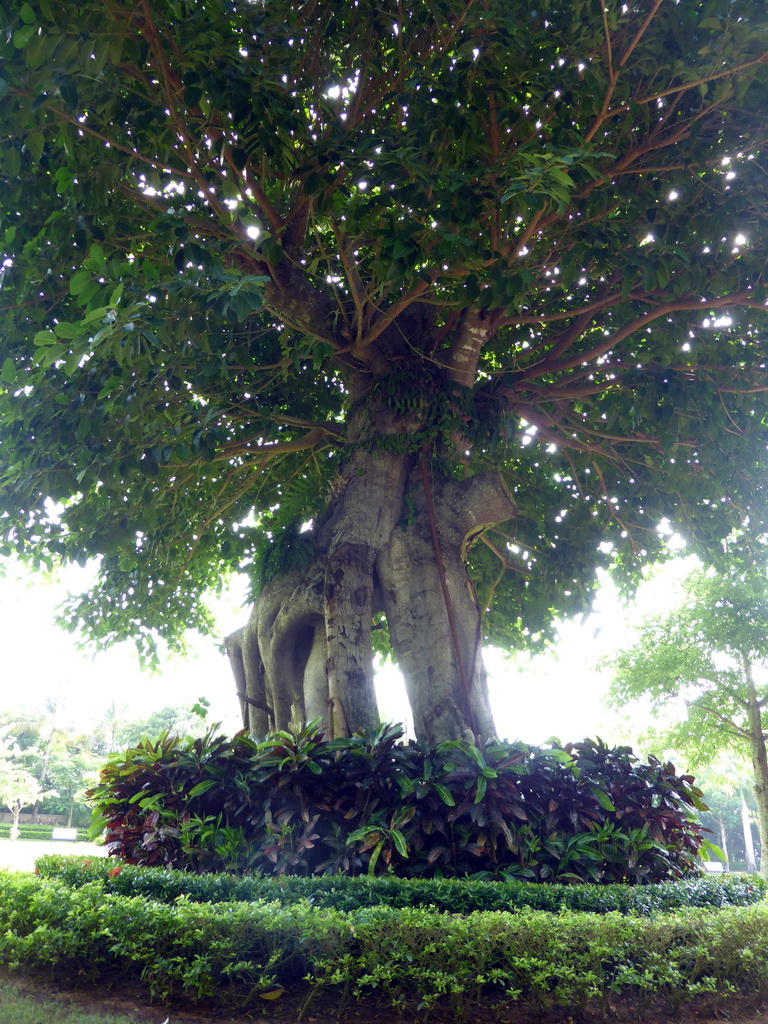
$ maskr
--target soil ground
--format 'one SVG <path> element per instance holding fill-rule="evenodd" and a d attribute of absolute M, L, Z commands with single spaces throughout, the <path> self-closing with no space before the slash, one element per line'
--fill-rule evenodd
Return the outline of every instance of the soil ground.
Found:
<path fill-rule="evenodd" d="M 415 1011 L 401 1015 L 373 1001 L 356 1001 L 340 1015 L 337 1006 L 332 1003 L 313 1005 L 302 1013 L 298 1002 L 258 1010 L 244 1016 L 234 1016 L 210 1006 L 204 1011 L 164 1006 L 151 1006 L 127 992 L 72 991 L 28 977 L 7 974 L 0 969 L 0 977 L 10 982 L 31 1001 L 42 1003 L 52 1000 L 95 1014 L 121 1014 L 136 1024 L 277 1024 L 415 1024 L 420 1019 Z M 694 1006 L 675 1014 L 661 1011 L 635 1011 L 619 1004 L 607 1018 L 598 1008 L 592 1013 L 571 1015 L 567 1009 L 545 1012 L 523 1006 L 497 1011 L 479 1007 L 466 1015 L 464 1024 L 627 1024 L 768 1024 L 768 1005 L 737 1008 L 724 1003 L 715 1008 L 711 1005 Z M 453 1014 L 432 1014 L 428 1024 L 456 1024 Z M 0 1024 L 13 1024 L 3 1020 L 0 1005 Z"/>
<path fill-rule="evenodd" d="M 44 982 L 33 977 L 7 973 L 0 968 L 0 976 L 26 995 L 30 1001 L 42 1003 L 52 999 L 73 1005 L 93 1013 L 122 1014 L 137 1024 L 255 1024 L 351 1024 L 413 1024 L 418 1018 L 416 1011 L 400 1015 L 387 1006 L 373 1001 L 353 1001 L 340 1016 L 337 999 L 314 1003 L 301 1014 L 301 1004 L 299 1000 L 286 1001 L 243 1016 L 231 1016 L 213 1006 L 195 1010 L 150 1005 L 129 992 L 111 991 L 74 990 Z M 695 1005 L 676 1013 L 660 1011 L 636 1011 L 625 1005 L 614 1006 L 608 1019 L 628 1024 L 768 1024 L 768 1005 L 738 1004 L 726 1000 Z M 478 1007 L 467 1015 L 465 1024 L 603 1024 L 606 1018 L 602 1010 L 596 1008 L 594 1013 L 571 1015 L 566 1008 L 545 1013 L 527 1006 L 513 1007 L 498 1011 Z M 0 867 L 31 872 L 36 858 L 49 853 L 87 854 L 93 856 L 104 856 L 106 851 L 92 844 L 46 841 L 38 842 L 0 840 Z M 429 1017 L 430 1024 L 453 1024 L 454 1016 L 434 1014 Z M 13 1024 L 1 1019 L 0 1024 Z"/>

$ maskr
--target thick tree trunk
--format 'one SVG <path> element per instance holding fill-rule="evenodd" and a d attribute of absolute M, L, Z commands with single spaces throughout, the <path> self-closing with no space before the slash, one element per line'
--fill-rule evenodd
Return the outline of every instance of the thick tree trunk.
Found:
<path fill-rule="evenodd" d="M 425 455 L 414 455 L 413 437 L 422 436 L 432 414 L 427 400 L 390 402 L 377 398 L 381 367 L 350 375 L 350 414 L 345 433 L 350 454 L 344 460 L 322 519 L 315 525 L 315 558 L 308 567 L 279 573 L 265 585 L 247 625 L 226 640 L 246 726 L 257 735 L 319 719 L 326 734 L 336 736 L 373 728 L 379 722 L 374 692 L 371 629 L 374 613 L 385 612 L 396 659 L 405 677 L 417 734 L 430 741 L 495 734 L 481 652 L 481 612 L 466 566 L 468 549 L 477 535 L 490 526 L 511 519 L 517 511 L 497 472 L 458 480 L 430 473 Z M 450 353 L 447 380 L 453 389 L 471 388 L 479 350 L 490 329 L 483 315 L 466 320 Z M 396 331 L 387 343 L 399 369 L 410 350 Z M 441 439 L 461 455 L 469 442 L 459 435 Z M 417 336 L 430 318 L 421 310 L 412 324 Z"/>
<path fill-rule="evenodd" d="M 758 828 L 761 848 L 760 863 L 760 874 L 768 880 L 768 757 L 763 729 L 760 703 L 757 696 L 749 660 L 745 656 L 744 665 L 747 683 L 748 701 L 748 723 L 756 800 Z"/>
<path fill-rule="evenodd" d="M 431 741 L 495 734 L 481 651 L 481 612 L 466 566 L 467 550 L 473 538 L 489 525 L 512 518 L 516 508 L 496 472 L 458 481 L 428 474 L 424 464 L 417 464 L 406 479 L 409 462 L 402 456 L 361 452 L 317 531 L 316 556 L 307 567 L 277 574 L 264 588 L 247 625 L 226 640 L 246 725 L 255 736 L 319 719 L 326 734 L 336 736 L 374 727 L 378 721 L 373 682 L 371 624 L 373 615 L 382 609 L 386 615 L 396 659 L 404 674 L 417 735 Z"/>
<path fill-rule="evenodd" d="M 515 507 L 496 472 L 458 481 L 425 475 L 423 463 L 412 472 L 408 490 L 409 524 L 396 530 L 377 563 L 384 608 L 397 661 L 403 673 L 417 735 L 436 741 L 464 736 L 490 737 L 495 731 L 489 704 L 481 644 L 481 612 L 466 566 L 467 549 L 471 539 L 489 525 L 512 518 Z"/>
<path fill-rule="evenodd" d="M 324 614 L 327 648 L 326 664 L 332 735 L 347 735 L 356 730 L 370 730 L 378 724 L 373 677 L 373 658 L 371 628 L 374 611 L 374 568 L 378 555 L 389 542 L 400 515 L 410 460 L 405 453 L 378 451 L 371 452 L 361 448 L 354 453 L 347 464 L 336 499 L 318 532 L 319 547 L 325 551 Z"/>

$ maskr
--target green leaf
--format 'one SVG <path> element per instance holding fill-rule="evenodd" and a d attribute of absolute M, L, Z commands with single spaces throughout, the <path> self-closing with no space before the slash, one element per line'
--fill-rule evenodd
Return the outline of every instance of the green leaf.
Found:
<path fill-rule="evenodd" d="M 26 137 L 25 142 L 25 147 L 35 162 L 39 162 L 44 149 L 45 140 L 42 132 L 33 132 Z"/>
<path fill-rule="evenodd" d="M 78 295 L 92 282 L 92 276 L 89 270 L 81 269 L 72 274 L 69 287 L 71 295 Z"/>
<path fill-rule="evenodd" d="M 615 812 L 616 808 L 607 793 L 597 787 L 591 786 L 589 789 L 595 799 L 600 805 L 604 809 L 611 812 Z"/>
<path fill-rule="evenodd" d="M 11 357 L 6 357 L 2 365 L 2 378 L 5 383 L 12 385 L 16 384 L 17 376 L 15 363 Z"/>
<path fill-rule="evenodd" d="M 63 100 L 70 109 L 74 110 L 78 107 L 79 101 L 79 96 L 77 86 L 73 77 L 68 77 L 61 82 L 59 86 L 59 91 Z"/>
<path fill-rule="evenodd" d="M 448 806 L 455 806 L 455 800 L 445 786 L 439 783 L 435 783 L 434 787 L 443 802 Z"/>
<path fill-rule="evenodd" d="M 13 35 L 13 44 L 16 49 L 22 49 L 26 47 L 37 31 L 37 26 L 32 24 L 27 24 L 15 31 Z"/>
<path fill-rule="evenodd" d="M 45 346 L 57 343 L 57 337 L 55 333 L 49 330 L 44 330 L 36 333 L 33 338 L 34 345 L 39 346 Z"/>
<path fill-rule="evenodd" d="M 84 261 L 83 266 L 88 269 L 93 271 L 98 274 L 102 275 L 106 273 L 107 267 L 106 261 L 103 249 L 98 243 L 94 243 L 90 248 L 88 258 Z"/>
<path fill-rule="evenodd" d="M 406 858 L 408 857 L 407 845 L 404 836 L 399 830 L 393 829 L 390 834 L 394 845 L 401 857 Z"/>
<path fill-rule="evenodd" d="M 56 324 L 54 328 L 54 332 L 58 338 L 67 339 L 73 339 L 79 337 L 82 332 L 81 326 L 70 323 L 64 321 Z"/>
<path fill-rule="evenodd" d="M 415 249 L 410 240 L 401 239 L 397 239 L 392 249 L 392 258 L 396 260 L 404 258 L 414 253 Z"/>
<path fill-rule="evenodd" d="M 189 797 L 192 798 L 199 796 L 211 790 L 220 785 L 217 779 L 211 779 L 200 782 L 189 790 Z"/>
<path fill-rule="evenodd" d="M 17 178 L 20 174 L 22 165 L 21 156 L 15 146 L 11 145 L 5 148 L 4 155 L 4 165 L 10 178 Z"/>

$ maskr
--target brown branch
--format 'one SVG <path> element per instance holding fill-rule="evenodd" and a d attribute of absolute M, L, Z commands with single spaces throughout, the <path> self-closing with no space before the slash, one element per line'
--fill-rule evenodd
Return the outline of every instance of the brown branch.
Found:
<path fill-rule="evenodd" d="M 653 6 L 644 20 L 633 39 L 622 56 L 619 61 L 618 67 L 623 68 L 631 55 L 634 51 L 642 38 L 661 5 L 662 0 L 654 0 Z"/>
<path fill-rule="evenodd" d="M 511 258 L 515 258 L 519 256 L 523 248 L 525 248 L 535 232 L 541 221 L 544 214 L 544 207 L 540 210 L 536 211 L 527 227 L 523 231 L 521 235 L 516 240 L 514 245 L 509 253 Z"/>
<path fill-rule="evenodd" d="M 422 280 L 385 311 L 382 315 L 371 327 L 355 348 L 363 348 L 369 345 L 384 332 L 397 317 L 401 313 L 413 303 L 431 287 L 431 282 Z"/>
<path fill-rule="evenodd" d="M 233 471 L 248 469 L 278 456 L 314 448 L 329 434 L 322 426 L 317 426 L 301 437 L 282 442 L 272 442 L 254 446 L 249 442 L 232 442 L 222 447 L 221 451 L 211 459 L 209 463 L 230 462 L 238 456 L 251 456 L 247 461 L 243 461 L 238 465 L 233 466 Z M 169 463 L 168 468 L 173 471 L 195 465 L 201 464 L 203 460 L 198 459 Z"/>
<path fill-rule="evenodd" d="M 612 53 L 612 44 L 608 22 L 605 0 L 600 0 L 601 12 L 606 48 L 606 56 L 610 81 L 614 82 L 617 76 L 614 71 Z"/>
<path fill-rule="evenodd" d="M 170 116 L 182 145 L 186 152 L 186 164 L 192 176 L 205 198 L 221 221 L 226 223 L 229 212 L 226 206 L 214 195 L 201 170 L 187 127 L 187 119 L 181 117 L 176 102 L 176 96 L 182 85 L 175 73 L 168 67 L 159 33 L 153 19 L 148 0 L 141 0 L 144 13 L 146 35 L 163 83 L 163 88 Z M 223 179 L 221 172 L 216 170 L 217 177 Z"/>
<path fill-rule="evenodd" d="M 365 294 L 357 267 L 353 265 L 349 255 L 345 250 L 344 241 L 337 223 L 332 218 L 332 227 L 339 252 L 339 256 L 343 267 L 357 316 L 357 325 L 355 345 L 360 346 L 365 326 Z"/>
<path fill-rule="evenodd" d="M 703 84 L 736 74 L 745 69 L 768 60 L 768 50 L 758 57 L 731 68 L 701 78 L 695 81 L 683 84 L 646 97 L 635 98 L 632 102 L 638 104 L 646 104 L 679 92 L 686 92 Z M 629 105 L 625 104 L 608 112 L 611 116 L 629 109 Z"/>
<path fill-rule="evenodd" d="M 505 570 L 513 571 L 525 576 L 530 575 L 528 571 L 521 566 L 509 561 L 493 542 L 489 540 L 486 533 L 481 533 L 477 539 L 486 545 L 501 562 Z"/>
<path fill-rule="evenodd" d="M 607 489 L 602 472 L 597 462 L 593 460 L 592 465 L 597 476 L 604 499 L 609 511 L 609 517 L 614 520 L 620 526 L 622 530 L 629 532 L 626 525 L 619 515 L 615 505 L 611 500 L 610 496 Z"/>
<path fill-rule="evenodd" d="M 176 578 L 179 582 L 183 577 L 187 567 L 192 559 L 202 539 L 203 535 L 212 522 L 216 521 L 224 512 L 242 498 L 252 486 L 250 479 L 246 484 L 236 491 L 235 495 L 221 506 L 216 506 L 215 511 L 208 516 L 201 525 L 195 525 L 194 530 L 193 539 L 188 553 L 176 574 Z M 235 468 L 227 474 L 215 500 L 217 500 L 224 493 L 235 473 Z"/>
<path fill-rule="evenodd" d="M 642 300 L 642 296 L 632 293 L 625 297 L 618 292 L 601 299 L 597 299 L 586 306 L 574 308 L 556 313 L 511 317 L 504 317 L 503 326 L 534 325 L 539 324 L 552 323 L 573 318 L 585 314 L 594 314 L 610 305 L 631 300 Z"/>
<path fill-rule="evenodd" d="M 549 362 L 545 357 L 537 366 L 538 375 L 570 369 L 588 361 L 596 359 L 605 354 L 627 337 L 661 317 L 677 312 L 698 309 L 704 310 L 723 307 L 732 304 L 739 305 L 750 302 L 750 291 L 745 291 L 715 299 L 682 299 L 664 304 L 625 325 L 599 345 L 586 352 L 577 353 L 570 357 Z"/>
<path fill-rule="evenodd" d="M 610 107 L 610 103 L 613 97 L 619 74 L 613 70 L 612 47 L 607 15 L 605 0 L 600 0 L 603 27 L 606 44 L 606 52 L 609 80 L 603 99 L 601 109 L 589 130 L 585 133 L 584 142 L 590 143 L 604 121 Z"/>
<path fill-rule="evenodd" d="M 124 153 L 158 170 L 192 180 L 194 180 L 192 174 L 181 168 L 169 165 L 142 154 L 136 150 L 122 144 L 90 127 L 86 119 L 81 122 L 75 117 L 70 115 L 49 101 L 45 101 L 40 105 L 44 108 L 53 112 L 62 120 L 71 124 L 84 133 L 101 141 L 114 150 Z M 31 100 L 35 98 L 34 94 L 21 89 L 11 88 L 8 92 Z"/>
<path fill-rule="evenodd" d="M 689 707 L 694 706 L 711 715 L 723 723 L 726 727 L 726 731 L 729 731 L 738 736 L 745 739 L 750 739 L 750 733 L 736 725 L 732 720 L 715 709 L 707 705 L 701 703 L 699 698 L 691 701 L 685 701 Z"/>
<path fill-rule="evenodd" d="M 228 142 L 224 145 L 222 154 L 234 177 L 240 179 L 243 192 L 250 190 L 255 200 L 253 204 L 268 222 L 274 233 L 279 233 L 285 224 L 274 207 L 270 204 L 266 196 L 258 183 L 248 178 L 248 167 L 251 159 L 242 171 L 238 169 L 232 157 L 231 147 Z"/>

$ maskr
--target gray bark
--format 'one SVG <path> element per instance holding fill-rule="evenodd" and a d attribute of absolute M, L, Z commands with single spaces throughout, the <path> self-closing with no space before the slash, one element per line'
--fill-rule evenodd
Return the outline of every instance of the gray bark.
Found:
<path fill-rule="evenodd" d="M 404 529 L 397 528 L 377 564 L 384 608 L 397 661 L 403 672 L 417 735 L 436 741 L 451 738 L 494 735 L 495 729 L 488 699 L 487 682 L 482 656 L 480 621 L 482 615 L 466 567 L 467 548 L 473 536 L 487 526 L 513 517 L 515 506 L 497 474 L 491 473 L 461 481 L 438 479 L 432 481 L 434 521 L 442 564 L 442 575 L 430 526 L 425 489 L 418 469 L 413 471 L 407 493 L 414 520 Z"/>
<path fill-rule="evenodd" d="M 378 724 L 373 677 L 371 634 L 375 590 L 374 567 L 379 551 L 389 540 L 400 513 L 409 464 L 406 454 L 368 451 L 361 447 L 352 455 L 335 487 L 327 515 L 316 531 L 316 558 L 304 569 L 278 573 L 264 588 L 246 626 L 227 637 L 226 644 L 247 728 L 257 736 L 271 729 L 288 729 L 318 718 L 327 736 L 348 735 L 358 730 L 369 731 Z"/>
<path fill-rule="evenodd" d="M 745 847 L 746 870 L 754 874 L 757 870 L 755 852 L 751 826 L 750 814 L 746 801 L 742 795 L 740 807 L 741 818 Z"/>
<path fill-rule="evenodd" d="M 726 871 L 730 871 L 729 852 L 727 842 L 727 835 L 722 812 L 720 812 L 717 819 L 719 825 L 720 841 L 720 845 L 724 855 Z"/>
<path fill-rule="evenodd" d="M 407 436 L 424 429 L 429 413 L 418 401 L 412 413 L 396 414 L 383 402 L 372 401 L 372 363 L 368 372 L 349 376 L 351 408 L 346 434 L 350 452 L 334 484 L 326 512 L 316 528 L 314 561 L 307 568 L 279 574 L 265 585 L 247 625 L 226 640 L 246 725 L 256 735 L 318 719 L 327 735 L 336 736 L 373 728 L 379 721 L 374 692 L 371 628 L 374 613 L 385 611 L 396 658 L 404 674 L 417 734 L 432 742 L 464 736 L 490 737 L 495 733 L 481 651 L 481 612 L 466 566 L 468 548 L 482 530 L 516 516 L 514 503 L 496 472 L 459 480 L 425 476 L 415 455 L 408 453 Z M 451 346 L 446 379 L 455 387 L 472 387 L 479 351 L 491 328 L 483 313 L 463 319 Z M 410 351 L 400 333 L 393 331 L 390 348 L 402 360 Z M 416 334 L 426 323 L 424 311 L 414 310 Z M 454 441 L 462 450 L 468 443 L 460 437 Z"/>
<path fill-rule="evenodd" d="M 756 799 L 758 829 L 761 843 L 760 874 L 768 880 L 768 757 L 763 729 L 760 704 L 758 700 L 749 660 L 745 657 L 744 662 L 748 699 L 748 728 L 750 736 L 751 755 L 754 777 L 754 787 Z"/>
<path fill-rule="evenodd" d="M 374 687 L 371 627 L 374 610 L 374 567 L 378 554 L 389 542 L 400 514 L 410 460 L 405 453 L 360 450 L 355 451 L 347 464 L 329 515 L 318 530 L 319 545 L 325 551 L 324 612 L 327 648 L 327 669 L 331 735 L 347 735 L 359 729 L 367 731 L 379 724 Z M 376 432 L 394 433 L 392 421 L 382 415 Z M 358 426 L 359 433 L 365 437 L 365 430 Z"/>
<path fill-rule="evenodd" d="M 328 733 L 331 727 L 326 670 L 326 649 L 324 615 L 324 559 L 318 558 L 303 569 L 280 573 L 265 586 L 246 625 L 225 640 L 243 711 L 244 726 L 254 735 L 261 736 L 274 729 L 287 729 L 318 717 Z"/>

